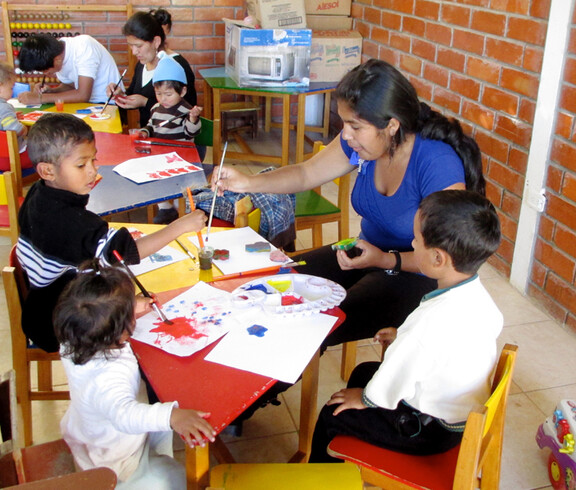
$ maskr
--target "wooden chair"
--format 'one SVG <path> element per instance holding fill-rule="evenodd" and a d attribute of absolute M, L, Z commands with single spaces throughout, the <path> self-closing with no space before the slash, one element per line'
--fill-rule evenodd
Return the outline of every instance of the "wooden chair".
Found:
<path fill-rule="evenodd" d="M 297 230 L 312 229 L 312 234 L 313 248 L 317 248 L 323 245 L 322 224 L 333 222 L 338 222 L 338 239 L 341 240 L 349 237 L 349 212 L 350 190 L 350 174 L 347 174 L 334 181 L 338 186 L 338 200 L 336 204 L 323 197 L 321 191 L 321 187 L 302 192 L 296 193 L 295 225 Z M 318 152 L 325 146 L 317 140 L 314 145 L 313 154 Z M 300 253 L 310 250 L 297 251 Z"/>
<path fill-rule="evenodd" d="M 15 374 L 13 369 L 0 377 L 0 427 L 2 435 L 2 444 L 0 444 L 0 488 L 38 489 L 47 490 L 58 490 L 75 489 L 81 486 L 92 489 L 114 489 L 117 479 L 115 473 L 107 468 L 100 468 L 76 473 L 74 462 L 69 448 L 63 439 L 24 448 L 19 448 L 17 430 L 17 411 L 15 389 Z"/>
<path fill-rule="evenodd" d="M 60 360 L 59 353 L 48 353 L 41 349 L 33 346 L 25 336 L 21 326 L 22 305 L 27 293 L 27 279 L 17 260 L 14 246 L 10 256 L 10 266 L 4 268 L 2 274 L 5 291 L 11 333 L 13 366 L 16 376 L 16 396 L 22 411 L 24 443 L 25 447 L 31 445 L 33 440 L 32 419 L 32 410 L 31 401 L 36 400 L 69 400 L 69 391 L 62 390 L 58 391 L 53 389 L 52 376 L 52 362 Z M 31 362 L 37 362 L 38 391 L 32 389 L 31 378 Z"/>
<path fill-rule="evenodd" d="M 40 178 L 34 168 L 24 169 L 21 168 L 21 163 L 16 131 L 0 131 L 0 158 L 7 158 L 10 162 L 10 171 L 14 173 L 16 182 L 16 192 L 18 196 L 22 196 L 23 192 L 22 189 L 24 185 L 29 185 Z"/>
<path fill-rule="evenodd" d="M 11 238 L 12 246 L 16 244 L 19 235 L 18 218 L 18 210 L 23 199 L 19 197 L 16 190 L 17 186 L 15 175 L 11 170 L 0 175 L 0 236 L 7 236 Z"/>
<path fill-rule="evenodd" d="M 461 490 L 481 488 L 490 490 L 499 488 L 500 468 L 506 408 L 517 352 L 517 346 L 506 344 L 503 349 L 496 368 L 492 385 L 492 394 L 486 404 L 473 409 L 468 416 L 461 445 L 444 453 L 427 456 L 408 455 L 377 447 L 349 436 L 337 436 L 329 443 L 328 452 L 332 456 L 356 463 L 360 468 L 363 481 L 376 486 L 388 489 L 448 489 Z"/>
<path fill-rule="evenodd" d="M 267 490 L 273 488 L 277 490 L 362 490 L 363 486 L 359 471 L 355 465 L 323 463 L 313 464 L 283 463 L 285 464 L 223 464 L 215 466 L 210 472 L 210 486 L 206 490 Z"/>

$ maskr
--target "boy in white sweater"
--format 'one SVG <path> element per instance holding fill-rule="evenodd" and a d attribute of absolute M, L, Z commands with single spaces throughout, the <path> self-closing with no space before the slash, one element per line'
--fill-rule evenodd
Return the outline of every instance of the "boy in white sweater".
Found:
<path fill-rule="evenodd" d="M 424 296 L 420 305 L 398 329 L 383 329 L 376 334 L 375 340 L 388 345 L 382 362 L 361 363 L 352 373 L 347 388 L 334 393 L 321 412 L 314 433 L 310 462 L 340 462 L 327 454 L 326 448 L 331 439 L 338 434 L 351 435 L 378 446 L 409 454 L 431 454 L 444 452 L 459 444 L 469 411 L 475 405 L 485 403 L 490 394 L 490 379 L 497 357 L 496 340 L 503 326 L 502 314 L 480 282 L 476 271 L 497 250 L 501 238 L 499 221 L 493 205 L 480 194 L 461 190 L 447 190 L 434 193 L 423 199 L 414 220 L 414 239 L 412 244 L 419 269 L 427 276 L 438 280 L 438 289 Z"/>
<path fill-rule="evenodd" d="M 176 430 L 188 445 L 204 445 L 215 440 L 215 431 L 206 419 L 210 418 L 210 413 L 180 409 L 177 402 L 148 404 L 136 358 L 128 341 L 135 326 L 135 291 L 129 276 L 121 269 L 100 267 L 95 259 L 88 269 L 81 271 L 62 293 L 55 311 L 54 322 L 56 333 L 61 345 L 60 351 L 70 387 L 71 403 L 61 422 L 62 433 L 73 454 L 76 465 L 82 470 L 105 466 L 116 472 L 119 482 L 116 489 L 130 489 L 179 490 L 185 488 L 185 469 L 172 456 L 172 430 Z"/>

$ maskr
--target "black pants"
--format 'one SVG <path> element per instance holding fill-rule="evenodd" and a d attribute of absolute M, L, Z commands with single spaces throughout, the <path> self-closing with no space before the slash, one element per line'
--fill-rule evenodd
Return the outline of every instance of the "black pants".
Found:
<path fill-rule="evenodd" d="M 309 463 L 330 462 L 342 462 L 342 460 L 329 456 L 326 449 L 330 441 L 337 435 L 350 435 L 377 446 L 408 454 L 424 455 L 444 452 L 458 445 L 461 441 L 462 433 L 449 431 L 434 419 L 401 402 L 396 409 L 368 408 L 362 410 L 348 409 L 335 416 L 332 414 L 338 405 L 324 406 L 320 413 L 314 432 Z M 375 361 L 361 364 L 354 369 L 348 384 L 348 388 L 364 388 L 381 364 Z"/>
<path fill-rule="evenodd" d="M 335 252 L 328 245 L 307 253 L 294 260 L 306 260 L 306 265 L 298 267 L 298 272 L 327 278 L 343 286 L 347 291 L 347 296 L 340 306 L 346 315 L 346 319 L 324 342 L 324 346 L 336 345 L 349 341 L 372 338 L 379 329 L 389 327 L 399 327 L 407 317 L 419 304 L 423 296 L 437 287 L 436 281 L 420 274 L 402 272 L 395 276 L 388 275 L 380 268 L 343 271 L 338 264 Z"/>

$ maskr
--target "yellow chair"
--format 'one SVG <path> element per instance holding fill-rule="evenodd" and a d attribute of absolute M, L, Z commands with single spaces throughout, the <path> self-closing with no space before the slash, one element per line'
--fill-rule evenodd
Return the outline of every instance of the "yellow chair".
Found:
<path fill-rule="evenodd" d="M 336 204 L 323 197 L 321 191 L 321 186 L 307 191 L 296 193 L 295 226 L 297 231 L 299 230 L 312 229 L 312 236 L 313 248 L 317 248 L 323 245 L 322 224 L 334 222 L 338 222 L 338 239 L 341 240 L 349 237 L 350 174 L 347 174 L 334 181 L 338 186 L 338 199 Z M 321 142 L 317 141 L 314 143 L 313 154 L 318 153 L 324 146 Z M 301 253 L 309 250 L 309 249 L 297 252 Z"/>
<path fill-rule="evenodd" d="M 16 192 L 19 197 L 23 195 L 22 189 L 23 185 L 28 185 L 39 179 L 37 172 L 32 168 L 22 170 L 18 143 L 17 139 L 17 135 L 15 131 L 0 131 L 0 158 L 8 158 L 10 162 L 10 171 L 14 173 L 16 182 Z"/>
<path fill-rule="evenodd" d="M 10 258 L 10 266 L 4 268 L 2 274 L 5 291 L 11 334 L 13 368 L 16 374 L 16 396 L 22 411 L 23 425 L 24 445 L 29 446 L 33 442 L 32 419 L 32 410 L 31 401 L 36 400 L 66 400 L 70 398 L 69 391 L 57 391 L 53 389 L 52 374 L 52 362 L 60 360 L 59 353 L 48 353 L 41 349 L 32 346 L 24 334 L 21 325 L 22 304 L 27 294 L 27 282 L 24 272 L 19 265 L 13 247 Z M 37 362 L 38 390 L 32 390 L 31 379 L 31 362 Z"/>
<path fill-rule="evenodd" d="M 210 473 L 210 486 L 206 490 L 267 490 L 271 489 L 278 490 L 362 490 L 363 486 L 359 471 L 355 465 L 349 464 L 336 464 L 326 463 L 310 464 L 286 463 L 284 464 L 223 464 L 215 466 Z"/>
<path fill-rule="evenodd" d="M 328 453 L 333 456 L 359 465 L 364 482 L 389 490 L 402 489 L 439 489 L 470 490 L 478 488 L 490 490 L 499 488 L 501 459 L 504 427 L 508 395 L 511 384 L 518 346 L 506 344 L 503 349 L 496 368 L 492 385 L 492 394 L 484 406 L 475 407 L 468 416 L 461 444 L 445 453 L 427 456 L 408 455 L 377 447 L 349 436 L 337 436 L 329 444 Z"/>
<path fill-rule="evenodd" d="M 0 236 L 7 236 L 11 238 L 12 246 L 16 244 L 19 235 L 18 218 L 18 210 L 22 199 L 18 197 L 17 190 L 16 175 L 11 171 L 0 174 Z"/>

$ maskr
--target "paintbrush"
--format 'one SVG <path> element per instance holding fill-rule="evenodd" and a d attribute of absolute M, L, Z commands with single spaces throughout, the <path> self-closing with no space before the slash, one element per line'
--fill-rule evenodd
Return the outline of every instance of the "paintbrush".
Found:
<path fill-rule="evenodd" d="M 215 205 L 217 195 L 217 191 L 214 191 L 209 217 L 207 228 L 207 232 L 205 241 L 208 242 L 209 238 L 209 235 L 211 227 Z M 220 180 L 223 164 L 227 149 L 228 143 L 226 140 L 224 147 L 219 167 L 216 183 Z"/>
<path fill-rule="evenodd" d="M 188 112 L 183 114 L 175 116 L 158 124 L 159 127 L 162 127 L 169 123 L 170 123 L 181 118 L 186 117 L 188 116 Z"/>
<path fill-rule="evenodd" d="M 148 140 L 135 140 L 135 143 L 140 144 L 162 146 L 179 147 L 192 149 L 196 147 L 195 144 L 192 143 L 188 145 L 184 144 L 170 143 L 161 142 Z"/>
<path fill-rule="evenodd" d="M 121 75 L 120 78 L 116 84 L 111 92 L 111 93 L 102 110 L 101 113 L 104 113 L 112 98 L 113 97 L 116 90 L 121 82 L 127 71 L 127 69 L 125 69 Z"/>
<path fill-rule="evenodd" d="M 290 262 L 283 264 L 253 270 L 249 271 L 240 272 L 227 275 L 218 276 L 212 279 L 212 282 L 220 281 L 222 280 L 233 279 L 246 276 L 260 275 L 261 274 L 271 272 L 276 272 L 283 268 L 294 267 L 302 265 L 306 265 L 306 261 L 300 261 L 298 262 Z"/>
<path fill-rule="evenodd" d="M 169 325 L 173 325 L 173 322 L 169 320 L 160 308 L 157 301 L 146 289 L 143 285 L 137 278 L 128 266 L 124 261 L 121 255 L 115 250 L 113 250 L 113 254 L 125 269 L 130 277 L 138 287 L 144 296 L 153 300 L 152 307 L 160 318 L 164 321 L 163 322 Z"/>
<path fill-rule="evenodd" d="M 196 258 L 189 249 L 187 249 L 183 243 L 178 239 L 175 239 L 176 242 L 189 257 L 195 262 L 196 262 Z"/>
<path fill-rule="evenodd" d="M 195 209 L 195 204 L 192 195 L 190 187 L 187 187 L 187 193 L 189 200 L 190 210 L 192 213 Z M 204 243 L 201 231 L 197 231 L 199 232 L 196 232 L 199 243 L 200 248 L 204 248 Z"/>

